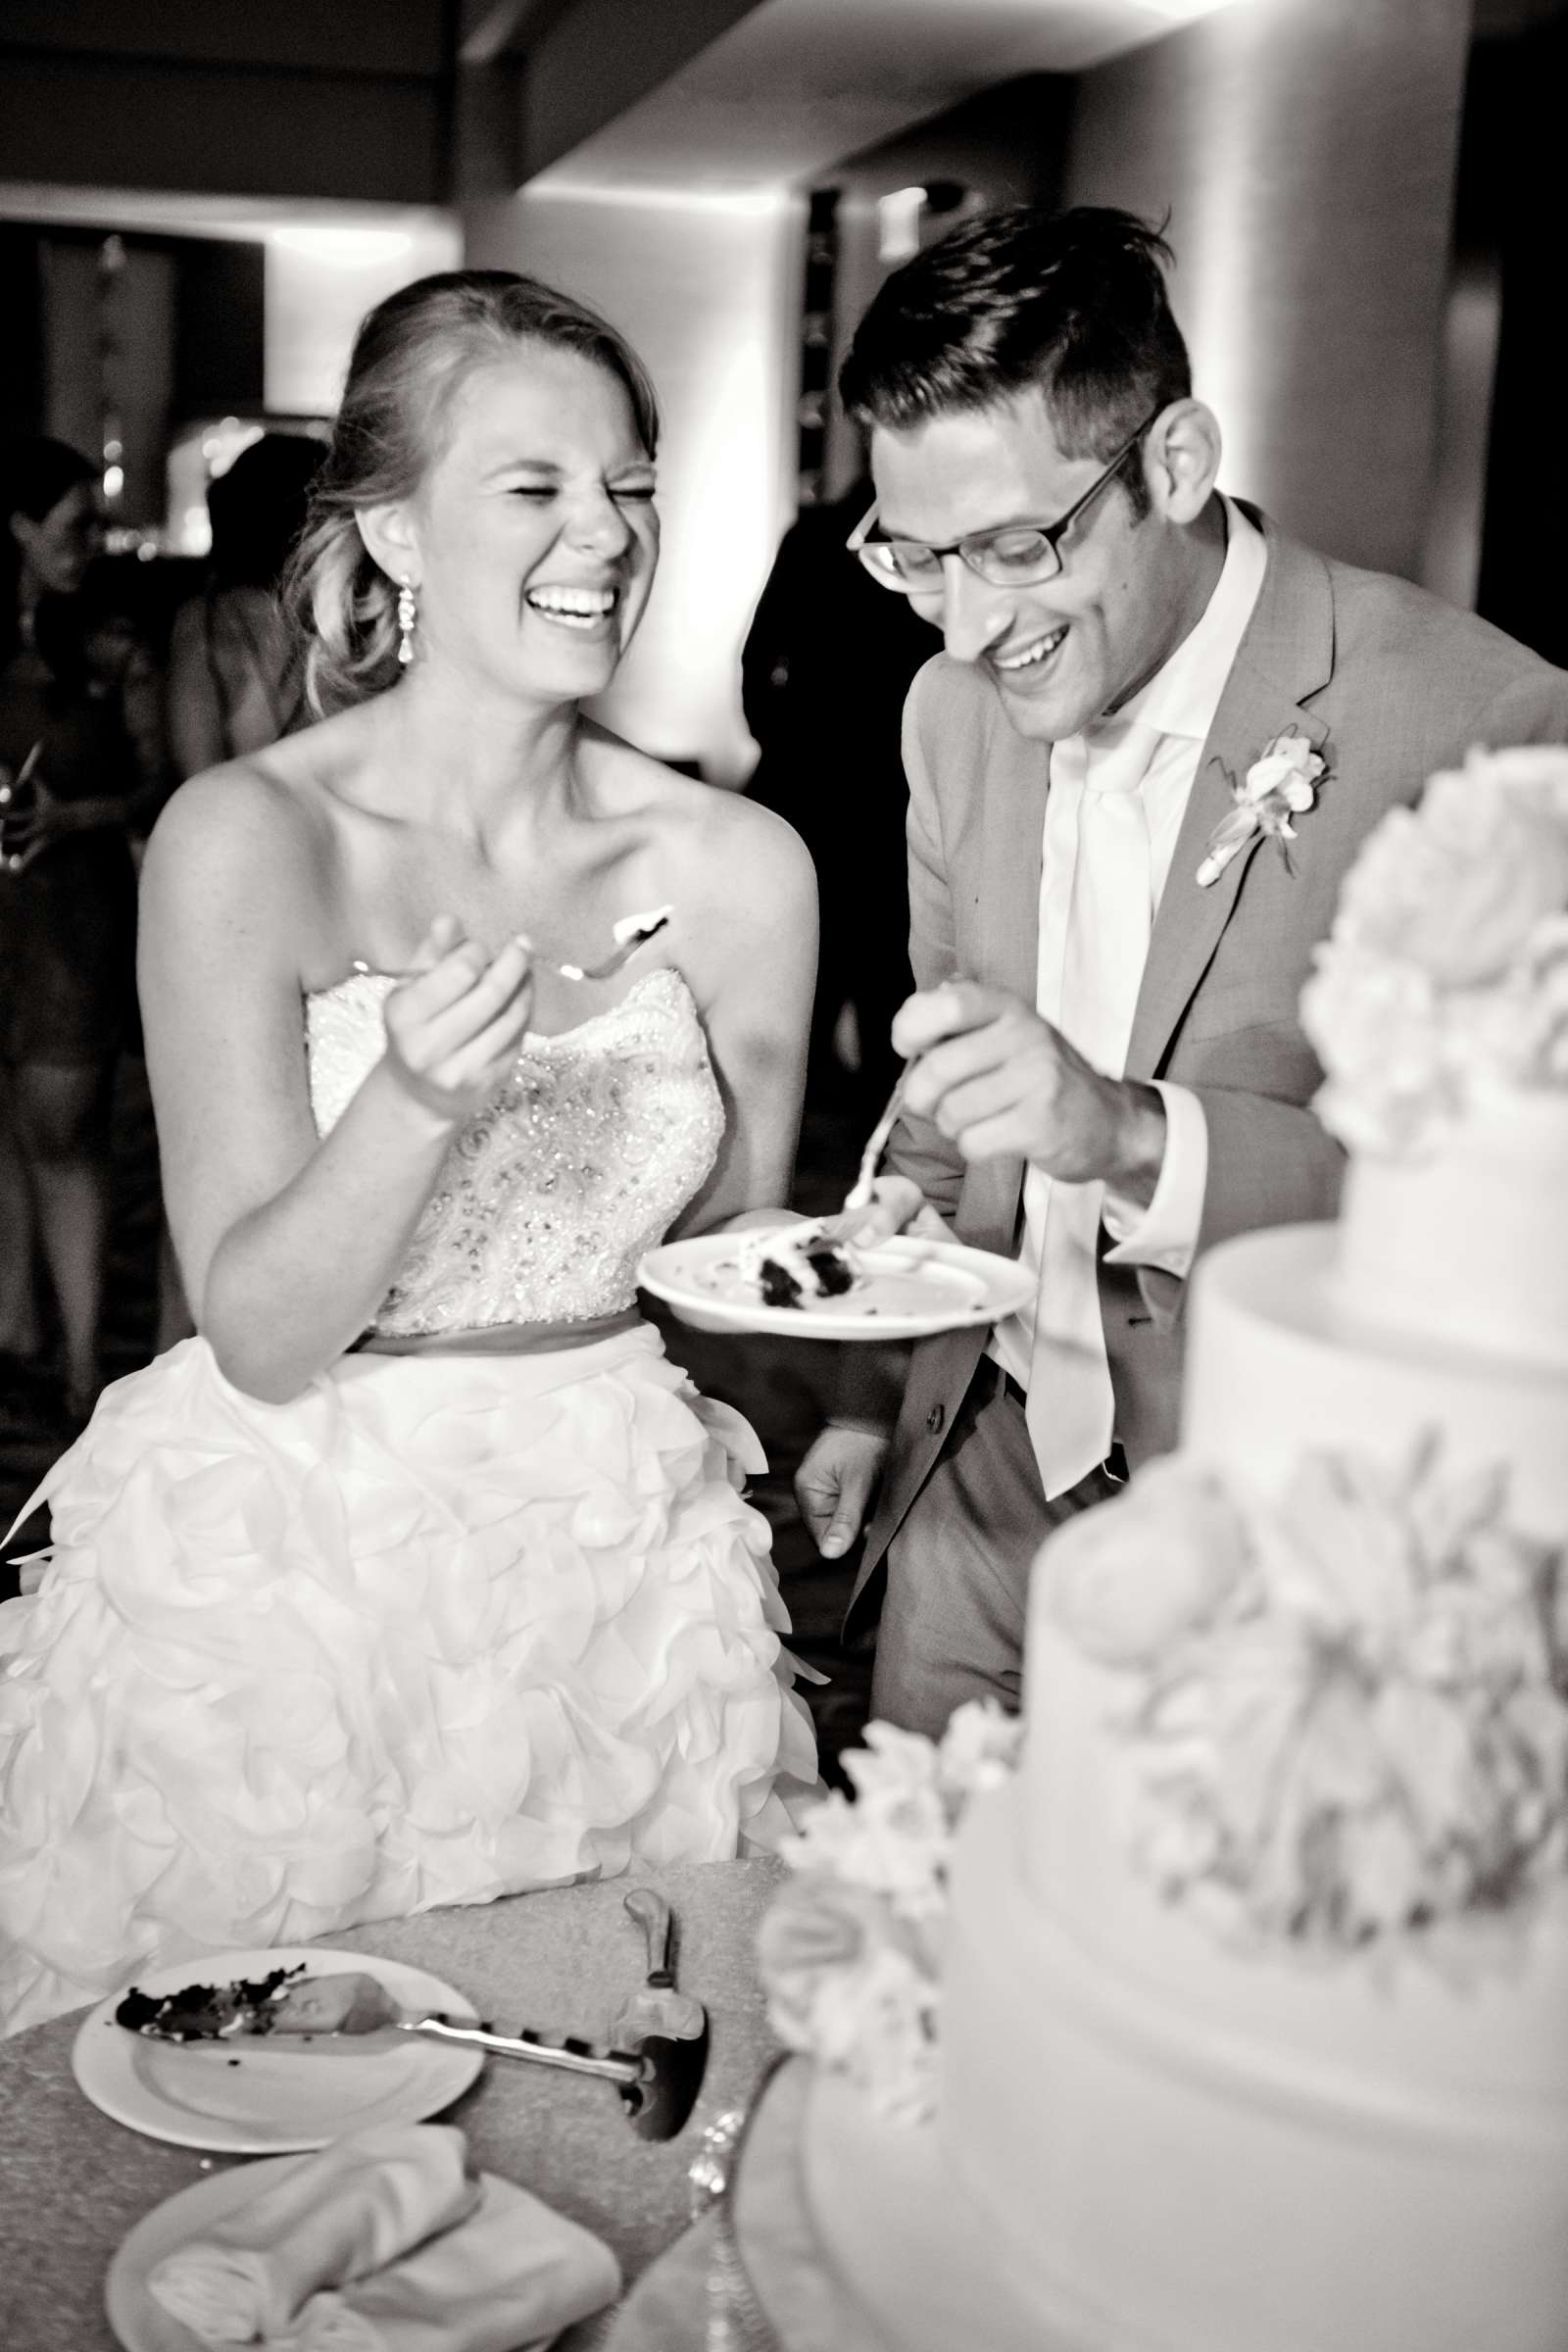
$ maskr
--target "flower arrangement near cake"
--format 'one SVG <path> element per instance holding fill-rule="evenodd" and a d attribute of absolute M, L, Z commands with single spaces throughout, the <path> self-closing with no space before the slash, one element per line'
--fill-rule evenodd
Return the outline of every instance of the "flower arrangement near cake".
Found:
<path fill-rule="evenodd" d="M 1016 1762 L 1022 1728 L 993 1703 L 975 1701 L 956 1709 L 940 1743 L 878 1721 L 867 1729 L 867 1746 L 843 1757 L 857 1799 L 832 1791 L 780 1850 L 796 1875 L 764 1919 L 760 1954 L 772 2026 L 785 2045 L 844 2071 L 865 2093 L 877 2113 L 912 2122 L 928 2119 L 935 2109 L 937 2023 L 949 1870 L 956 1835 L 973 1797 L 1002 1784 Z"/>

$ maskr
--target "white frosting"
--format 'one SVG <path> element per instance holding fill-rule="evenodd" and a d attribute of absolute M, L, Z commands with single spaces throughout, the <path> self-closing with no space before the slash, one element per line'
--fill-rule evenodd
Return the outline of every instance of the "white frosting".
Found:
<path fill-rule="evenodd" d="M 1319 1225 L 1282 1228 L 1238 1238 L 1209 1253 L 1195 1271 L 1181 1430 L 1184 1448 L 1267 1488 L 1279 1488 L 1308 1446 L 1373 1448 L 1391 1457 L 1435 1428 L 1454 1465 L 1509 1465 L 1509 1518 L 1523 1530 L 1561 1541 L 1568 1528 L 1568 1367 L 1553 1374 L 1496 1356 L 1466 1353 L 1416 1336 L 1349 1337 L 1343 1307 L 1339 1227 Z"/>
<path fill-rule="evenodd" d="M 1116 1877 L 1101 1783 L 1083 1787 L 1084 1732 L 1114 1679 L 1084 1667 L 1052 1629 L 1036 1627 L 1035 1720 L 1061 1703 L 1064 1735 L 1048 1752 L 1061 1772 L 1060 1820 L 1083 1828 L 1063 1840 L 1060 1881 L 1086 1899 L 1054 1904 L 1025 1878 L 1019 1830 L 1038 1800 L 1038 1779 L 978 1802 L 959 1846 L 947 1949 L 941 2123 L 921 2129 L 880 2123 L 841 2077 L 820 2076 L 812 2090 L 801 2162 L 820 2259 L 893 2352 L 948 2352 L 959 2341 L 1001 2352 L 1561 2352 L 1568 2280 L 1568 1918 L 1562 1909 L 1528 1950 L 1498 1944 L 1468 1988 L 1425 1969 L 1389 1980 L 1352 1961 L 1330 1983 L 1319 1970 L 1276 1971 L 1217 1952 L 1203 1933 L 1124 1879 L 1103 1910 L 1106 1876 Z"/>
<path fill-rule="evenodd" d="M 1419 1338 L 1568 1373 L 1568 1097 L 1558 1093 L 1492 1089 L 1423 1155 L 1399 1158 L 1357 1154 L 1348 1175 L 1335 1300 L 1348 1327 Z"/>
<path fill-rule="evenodd" d="M 1136 1860 L 1137 1755 L 1121 1731 L 1140 1692 L 1137 1677 L 1091 1662 L 1054 1623 L 1051 1544 L 1035 1569 L 1027 1651 L 1025 1757 L 1011 1788 L 978 1802 L 958 1840 L 945 1944 L 939 2123 L 913 2134 L 873 2124 L 842 2082 L 817 2084 L 808 2115 L 804 2173 L 826 2261 L 896 2352 L 948 2352 L 956 2278 L 973 2311 L 966 2340 L 1056 2352 L 1560 2352 L 1568 2338 L 1568 1882 L 1517 1906 L 1338 1951 L 1304 1948 L 1286 1936 L 1229 1940 L 1196 1902 L 1167 1900 Z M 1256 1497 L 1279 1497 L 1309 1449 L 1401 1458 L 1434 1432 L 1453 1473 L 1505 1468 L 1509 1526 L 1560 1545 L 1568 1533 L 1568 1101 L 1519 1092 L 1493 1096 L 1424 1158 L 1354 1165 L 1343 1223 L 1247 1235 L 1208 1253 L 1192 1279 L 1182 1448 Z M 978 2230 L 989 2262 L 965 2252 Z"/>

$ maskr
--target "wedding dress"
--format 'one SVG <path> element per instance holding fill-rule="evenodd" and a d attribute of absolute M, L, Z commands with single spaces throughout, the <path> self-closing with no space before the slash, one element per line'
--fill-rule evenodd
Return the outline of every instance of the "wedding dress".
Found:
<path fill-rule="evenodd" d="M 11 2031 L 106 1993 L 144 1966 L 215 1949 L 264 1945 L 646 1863 L 723 1858 L 775 1844 L 815 1777 L 814 1741 L 789 1655 L 765 1522 L 739 1490 L 763 1457 L 743 1418 L 697 1394 L 633 1309 L 635 1266 L 704 1182 L 721 1138 L 722 1112 L 695 1004 L 678 973 L 649 972 L 619 1004 L 554 1038 L 530 1034 L 508 1084 L 459 1135 L 373 1331 L 377 1348 L 353 1351 L 286 1405 L 259 1402 L 224 1380 L 205 1340 L 191 1339 L 105 1392 L 90 1426 L 45 1481 L 55 1540 L 37 1592 L 0 1606 L 0 2030 Z M 361 971 L 306 1003 L 308 1067 L 317 1128 L 327 1131 L 382 1050 L 386 977 Z M 505 1326 L 569 1323 L 571 1344 L 509 1353 Z"/>

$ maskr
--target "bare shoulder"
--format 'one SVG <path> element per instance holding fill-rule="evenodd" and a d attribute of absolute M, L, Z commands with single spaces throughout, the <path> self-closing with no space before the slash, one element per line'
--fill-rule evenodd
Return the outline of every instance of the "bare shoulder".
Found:
<path fill-rule="evenodd" d="M 182 932 L 223 930 L 236 948 L 270 931 L 282 941 L 297 939 L 317 901 L 329 843 L 329 821 L 322 803 L 270 752 L 224 763 L 192 778 L 175 791 L 160 816 L 149 842 L 141 878 L 144 922 L 177 921 Z"/>
<path fill-rule="evenodd" d="M 687 777 L 612 738 L 599 737 L 600 754 L 614 766 L 619 791 L 636 795 L 640 813 L 657 838 L 662 862 L 689 904 L 701 903 L 706 919 L 717 919 L 721 933 L 732 928 L 737 918 L 752 921 L 761 901 L 795 916 L 814 906 L 815 879 L 810 858 L 798 834 L 784 819 L 739 793 Z"/>

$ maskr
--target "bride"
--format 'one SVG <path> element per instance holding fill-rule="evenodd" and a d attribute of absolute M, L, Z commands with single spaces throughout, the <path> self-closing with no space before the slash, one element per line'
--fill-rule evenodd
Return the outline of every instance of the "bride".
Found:
<path fill-rule="evenodd" d="M 749 802 L 685 781 L 584 717 L 580 705 L 608 686 L 643 613 L 657 562 L 656 401 L 639 362 L 607 322 L 528 278 L 478 270 L 424 278 L 366 318 L 292 583 L 320 724 L 183 787 L 157 828 L 144 871 L 140 982 L 169 1212 L 200 1335 L 107 1391 L 88 1429 L 47 1480 L 55 1544 L 34 1592 L 0 1608 L 0 2027 L 10 2032 L 111 1990 L 141 1967 L 229 1945 L 265 1945 L 628 1866 L 729 1856 L 774 1843 L 816 1770 L 762 1521 L 738 1491 L 761 1455 L 739 1415 L 699 1397 L 633 1306 L 638 1256 L 668 1231 L 709 1231 L 784 1200 L 796 1136 L 815 947 L 812 872 L 794 834 Z M 610 980 L 565 978 L 609 951 L 617 919 L 668 904 L 669 924 Z"/>

